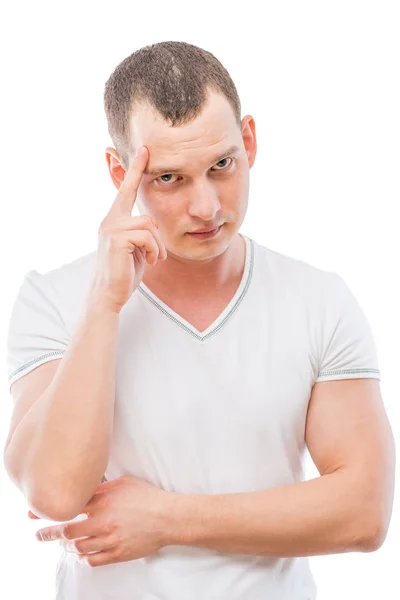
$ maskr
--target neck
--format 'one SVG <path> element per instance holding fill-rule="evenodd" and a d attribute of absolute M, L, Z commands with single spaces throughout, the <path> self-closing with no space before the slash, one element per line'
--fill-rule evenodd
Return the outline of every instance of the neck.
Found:
<path fill-rule="evenodd" d="M 243 274 L 245 258 L 245 239 L 237 233 L 223 253 L 206 261 L 197 261 L 183 260 L 172 253 L 168 253 L 168 258 L 152 266 L 146 264 L 143 283 L 151 289 L 156 286 L 171 290 L 179 289 L 179 293 L 186 293 L 205 294 L 216 289 L 220 289 L 229 284 Z"/>

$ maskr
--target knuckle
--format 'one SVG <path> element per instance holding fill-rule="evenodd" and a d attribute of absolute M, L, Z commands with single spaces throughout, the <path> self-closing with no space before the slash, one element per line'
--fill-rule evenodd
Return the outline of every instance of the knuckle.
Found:
<path fill-rule="evenodd" d="M 108 238 L 110 231 L 109 227 L 104 227 L 99 229 L 98 234 L 99 239 L 103 239 L 103 240 Z"/>
<path fill-rule="evenodd" d="M 94 560 L 96 559 L 93 559 L 92 555 L 88 555 L 90 556 L 85 557 L 85 564 L 86 564 L 91 567 L 95 567 Z"/>
<path fill-rule="evenodd" d="M 62 526 L 61 533 L 62 538 L 67 539 L 67 540 L 72 539 L 70 527 L 71 526 L 67 525 L 63 527 Z"/>
<path fill-rule="evenodd" d="M 124 554 L 123 550 L 121 548 L 117 547 L 112 554 L 112 556 L 113 560 L 117 562 L 121 559 L 123 558 Z"/>
<path fill-rule="evenodd" d="M 109 235 L 111 232 L 116 231 L 121 228 L 124 224 L 124 217 L 117 216 L 112 218 L 108 217 L 104 220 L 102 222 L 99 228 L 99 233 L 105 235 Z"/>
<path fill-rule="evenodd" d="M 102 528 L 103 532 L 107 535 L 111 535 L 116 529 L 117 525 L 115 521 L 113 519 L 109 518 L 110 519 L 105 520 L 102 526 Z"/>
<path fill-rule="evenodd" d="M 121 236 L 118 232 L 114 231 L 110 231 L 109 233 L 108 231 L 107 240 L 109 245 L 114 247 L 115 246 L 119 245 L 121 242 Z"/>
<path fill-rule="evenodd" d="M 109 226 L 113 229 L 121 230 L 125 229 L 130 226 L 129 225 L 132 219 L 132 217 L 128 217 L 124 215 L 117 215 L 113 220 L 111 226 Z"/>
<path fill-rule="evenodd" d="M 113 534 L 115 526 L 107 521 L 102 528 L 104 535 L 109 536 Z"/>
<path fill-rule="evenodd" d="M 109 232 L 108 236 L 108 241 L 113 244 L 114 244 L 118 241 L 119 237 L 117 233 L 115 232 Z"/>
<path fill-rule="evenodd" d="M 118 552 L 118 550 L 120 547 L 120 543 L 121 541 L 119 537 L 116 532 L 110 532 L 110 533 L 107 540 L 109 549 L 110 549 L 114 552 Z"/>
<path fill-rule="evenodd" d="M 83 553 L 84 549 L 84 540 L 77 540 L 73 542 L 73 548 L 79 553 Z"/>
<path fill-rule="evenodd" d="M 99 232 L 101 233 L 107 230 L 109 226 L 109 222 L 108 219 L 104 219 L 100 224 L 99 228 Z"/>
<path fill-rule="evenodd" d="M 152 219 L 151 218 L 148 214 L 144 214 L 146 215 L 143 215 L 143 221 L 149 225 L 152 225 L 153 223 Z"/>

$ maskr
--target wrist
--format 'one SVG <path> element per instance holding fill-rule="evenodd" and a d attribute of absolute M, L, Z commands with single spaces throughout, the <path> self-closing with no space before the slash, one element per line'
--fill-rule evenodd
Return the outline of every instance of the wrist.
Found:
<path fill-rule="evenodd" d="M 189 544 L 189 539 L 187 527 L 187 515 L 188 495 L 176 492 L 170 492 L 166 491 L 162 509 L 162 525 L 163 537 L 162 544 L 163 546 L 174 545 L 182 545 Z"/>
<path fill-rule="evenodd" d="M 199 528 L 201 525 L 201 518 L 200 514 L 201 508 L 206 500 L 207 496 L 195 494 L 189 494 L 174 492 L 166 492 L 168 495 L 163 505 L 163 528 L 164 536 L 163 545 L 196 545 L 196 540 L 201 538 Z"/>
<path fill-rule="evenodd" d="M 102 293 L 96 288 L 92 286 L 90 289 L 86 299 L 86 303 L 85 307 L 87 312 L 91 314 L 94 313 L 98 314 L 113 315 L 119 316 L 122 306 L 116 306 L 115 303 L 111 302 L 104 293 Z"/>

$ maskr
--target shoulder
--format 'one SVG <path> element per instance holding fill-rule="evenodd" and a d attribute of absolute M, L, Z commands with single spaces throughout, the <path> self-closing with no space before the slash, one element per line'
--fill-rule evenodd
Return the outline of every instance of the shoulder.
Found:
<path fill-rule="evenodd" d="M 77 290 L 89 283 L 88 280 L 93 276 L 96 263 L 96 250 L 78 258 L 63 264 L 56 268 L 43 273 L 42 276 L 57 290 L 67 292 L 70 288 Z"/>
<path fill-rule="evenodd" d="M 337 288 L 343 280 L 336 272 L 319 267 L 303 259 L 295 257 L 273 250 L 258 242 L 254 242 L 256 257 L 260 267 L 260 271 L 270 277 L 275 283 L 280 284 L 288 291 L 295 291 L 308 296 L 307 292 L 311 292 L 312 295 L 316 294 L 320 296 L 333 288 Z"/>
<path fill-rule="evenodd" d="M 71 261 L 63 264 L 58 267 L 48 271 L 40 272 L 33 270 L 27 273 L 25 277 L 25 284 L 32 293 L 39 294 L 53 303 L 58 309 L 67 322 L 73 323 L 80 313 L 81 308 L 89 290 L 95 271 L 97 253 L 94 251 Z"/>

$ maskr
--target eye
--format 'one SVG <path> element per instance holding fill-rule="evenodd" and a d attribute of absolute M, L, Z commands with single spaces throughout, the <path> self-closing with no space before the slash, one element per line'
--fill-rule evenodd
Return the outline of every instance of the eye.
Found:
<path fill-rule="evenodd" d="M 171 183 L 171 181 L 167 181 L 167 182 L 162 179 L 168 177 L 172 177 L 175 175 L 171 174 L 166 174 L 161 176 L 154 181 L 159 182 L 160 179 L 162 184 L 166 184 Z M 174 183 L 173 181 L 172 183 Z"/>
<path fill-rule="evenodd" d="M 164 178 L 172 177 L 175 175 L 170 173 L 169 174 L 165 174 L 154 180 L 157 184 L 166 185 L 175 183 L 175 181 L 164 181 L 163 177 Z M 225 162 L 223 161 L 227 161 L 229 160 L 228 166 L 230 166 L 233 160 L 232 158 L 225 158 L 217 162 L 216 165 L 222 165 L 220 164 Z M 225 170 L 227 169 L 226 165 L 221 168 L 214 169 L 217 171 Z"/>
<path fill-rule="evenodd" d="M 230 158 L 225 158 L 221 160 L 217 163 L 215 164 L 218 165 L 223 162 L 228 160 L 232 161 L 232 159 Z M 219 170 L 224 170 L 222 169 L 216 169 Z M 231 164 L 230 162 L 229 165 Z"/>

